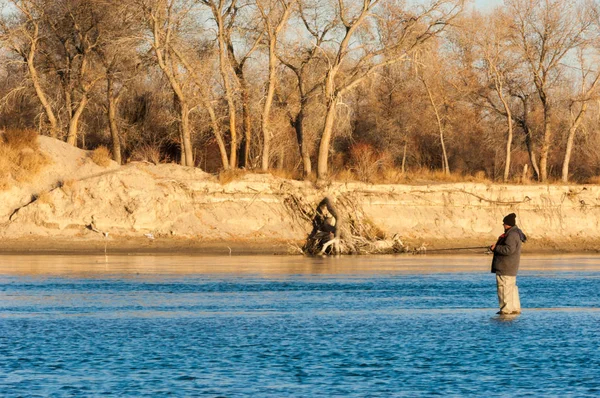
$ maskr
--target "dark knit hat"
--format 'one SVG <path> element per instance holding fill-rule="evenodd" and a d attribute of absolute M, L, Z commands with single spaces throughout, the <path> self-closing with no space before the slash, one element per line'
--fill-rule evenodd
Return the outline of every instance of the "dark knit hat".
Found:
<path fill-rule="evenodd" d="M 510 214 L 504 217 L 503 222 L 505 225 L 514 226 L 516 225 L 516 214 L 514 213 L 510 213 Z"/>

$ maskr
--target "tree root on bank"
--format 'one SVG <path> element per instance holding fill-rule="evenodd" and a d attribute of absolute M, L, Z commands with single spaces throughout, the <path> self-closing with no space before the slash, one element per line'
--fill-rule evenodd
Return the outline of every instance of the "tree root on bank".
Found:
<path fill-rule="evenodd" d="M 308 237 L 303 247 L 294 246 L 293 251 L 309 255 L 328 254 L 376 254 L 409 252 L 397 234 L 389 238 L 384 231 L 373 222 L 356 203 L 355 199 L 351 195 L 337 196 L 336 207 L 338 211 L 342 216 L 340 239 L 328 239 L 324 241 Z M 309 226 L 316 213 L 316 206 L 307 202 L 304 198 L 288 191 L 284 200 L 287 211 L 298 225 L 305 229 Z"/>

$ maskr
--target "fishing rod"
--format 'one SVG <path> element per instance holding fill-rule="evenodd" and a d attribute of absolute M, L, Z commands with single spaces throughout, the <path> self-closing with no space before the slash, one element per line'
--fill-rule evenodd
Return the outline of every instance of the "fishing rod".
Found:
<path fill-rule="evenodd" d="M 420 254 L 424 254 L 429 252 L 450 251 L 464 250 L 485 249 L 490 249 L 490 246 L 480 246 L 476 247 L 463 247 L 455 248 L 435 249 L 431 249 L 421 248 L 415 249 L 414 253 Z"/>

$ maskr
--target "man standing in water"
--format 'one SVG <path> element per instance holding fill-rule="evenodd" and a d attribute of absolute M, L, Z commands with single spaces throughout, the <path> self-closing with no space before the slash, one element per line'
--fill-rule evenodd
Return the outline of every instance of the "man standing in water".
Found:
<path fill-rule="evenodd" d="M 497 290 L 500 310 L 498 314 L 506 315 L 511 314 L 521 314 L 521 309 L 516 278 L 519 267 L 522 243 L 527 239 L 523 232 L 516 225 L 516 214 L 512 213 L 503 218 L 503 226 L 505 231 L 489 249 L 494 253 L 491 272 L 496 274 Z"/>

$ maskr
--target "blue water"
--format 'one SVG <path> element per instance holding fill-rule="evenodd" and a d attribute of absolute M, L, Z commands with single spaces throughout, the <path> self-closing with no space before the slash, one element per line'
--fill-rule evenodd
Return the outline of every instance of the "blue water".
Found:
<path fill-rule="evenodd" d="M 373 397 L 451 395 L 460 396 L 600 396 L 600 259 L 525 259 L 518 281 L 524 314 L 506 319 L 496 315 L 495 279 L 486 266 L 473 266 L 482 259 L 405 258 L 401 257 L 321 259 L 264 257 L 228 258 L 225 269 L 218 259 L 189 258 L 182 261 L 168 257 L 121 259 L 117 266 L 103 268 L 96 258 L 81 258 L 61 269 L 65 258 L 5 259 L 0 269 L 0 395 L 4 397 L 140 396 L 277 397 Z M 452 262 L 452 272 L 445 272 L 443 265 Z M 145 262 L 152 263 L 152 270 L 143 271 Z M 552 265 L 546 269 L 538 267 L 546 262 Z M 193 263 L 204 263 L 195 271 Z M 252 264 L 263 264 L 254 272 Z M 49 264 L 44 272 L 38 265 Z"/>

